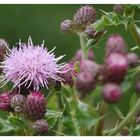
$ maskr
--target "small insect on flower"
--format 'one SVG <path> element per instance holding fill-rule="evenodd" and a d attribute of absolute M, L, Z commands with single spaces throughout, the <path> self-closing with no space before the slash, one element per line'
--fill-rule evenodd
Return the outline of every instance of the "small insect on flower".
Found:
<path fill-rule="evenodd" d="M 10 81 L 12 81 L 14 84 L 13 88 L 22 86 L 22 85 L 27 87 L 28 89 L 32 84 L 34 88 L 34 90 L 39 90 L 39 87 L 44 87 L 48 88 L 48 83 L 49 83 L 48 79 L 53 79 L 59 81 L 61 81 L 61 79 L 62 78 L 58 77 L 58 73 L 62 73 L 64 72 L 59 70 L 63 65 L 65 63 L 57 64 L 58 61 L 64 57 L 64 55 L 57 58 L 55 56 L 53 52 L 54 49 L 50 51 L 46 50 L 48 49 L 44 47 L 44 42 L 40 45 L 33 45 L 31 37 L 29 37 L 28 42 L 27 44 L 19 42 L 19 46 L 18 47 L 14 47 L 7 55 L 5 59 L 2 63 L 3 72 L 4 74 L 2 78 L 1 83 L 3 86 Z"/>

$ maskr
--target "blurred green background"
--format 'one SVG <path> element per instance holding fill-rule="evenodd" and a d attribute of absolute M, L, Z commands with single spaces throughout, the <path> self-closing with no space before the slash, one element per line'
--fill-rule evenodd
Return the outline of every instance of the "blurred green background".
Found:
<path fill-rule="evenodd" d="M 63 59 L 66 61 L 70 60 L 73 55 L 75 51 L 79 49 L 79 40 L 77 36 L 75 35 L 67 35 L 60 32 L 60 22 L 66 19 L 72 19 L 75 12 L 77 8 L 78 8 L 83 5 L 71 4 L 67 4 L 51 5 L 47 4 L 41 5 L 20 5 L 16 4 L 18 5 L 0 5 L 0 38 L 4 38 L 7 40 L 11 47 L 21 38 L 23 42 L 27 42 L 29 35 L 31 35 L 34 43 L 36 44 L 38 43 L 42 43 L 42 40 L 45 40 L 45 42 L 48 48 L 51 49 L 55 46 L 56 46 L 56 55 L 66 54 L 66 57 Z M 123 26 L 110 28 L 109 27 L 108 32 L 100 43 L 99 42 L 98 48 L 93 48 L 95 52 L 96 56 L 96 60 L 100 63 L 101 63 L 103 59 L 103 55 L 102 55 L 104 48 L 105 42 L 108 36 L 113 33 L 118 33 L 122 35 L 125 39 L 129 47 L 133 46 L 135 44 L 134 43 L 131 38 L 130 34 L 126 33 Z M 97 19 L 100 18 L 101 14 L 102 13 L 98 10 L 101 9 L 107 11 L 112 11 L 113 7 L 113 5 L 103 5 L 105 4 L 99 5 L 93 4 L 93 7 L 96 9 L 97 13 Z M 136 15 L 140 16 L 138 13 Z"/>

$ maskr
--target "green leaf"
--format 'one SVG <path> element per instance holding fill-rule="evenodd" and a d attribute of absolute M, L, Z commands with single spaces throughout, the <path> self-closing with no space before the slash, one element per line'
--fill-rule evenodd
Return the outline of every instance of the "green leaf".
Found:
<path fill-rule="evenodd" d="M 50 129 L 54 129 L 54 127 L 56 124 L 58 120 L 58 117 L 62 117 L 62 112 L 59 112 L 51 110 L 47 110 L 47 112 L 45 116 L 46 119 L 50 127 L 48 128 Z"/>
<path fill-rule="evenodd" d="M 86 129 L 91 129 L 91 127 L 95 125 L 95 124 L 98 120 L 97 117 L 95 117 L 90 114 L 88 109 L 88 105 L 84 103 L 80 102 L 79 101 L 79 105 L 77 109 L 76 110 L 76 115 L 78 122 L 80 126 L 81 127 L 88 128 Z"/>
<path fill-rule="evenodd" d="M 22 128 L 22 129 L 26 127 L 25 123 L 22 121 L 22 119 L 15 116 L 11 116 L 13 117 L 9 117 L 9 121 L 13 126 L 18 128 Z"/>
<path fill-rule="evenodd" d="M 133 136 L 140 136 L 140 127 L 138 125 L 138 127 L 131 129 L 131 131 L 130 135 Z"/>
<path fill-rule="evenodd" d="M 8 121 L 1 118 L 0 119 L 0 134 L 1 136 L 6 135 L 13 135 L 14 133 L 14 128 Z"/>

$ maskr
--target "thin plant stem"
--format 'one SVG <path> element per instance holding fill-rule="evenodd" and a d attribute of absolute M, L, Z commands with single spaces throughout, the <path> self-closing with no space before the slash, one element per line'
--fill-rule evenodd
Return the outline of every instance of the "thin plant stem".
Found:
<path fill-rule="evenodd" d="M 95 130 L 95 134 L 98 136 L 102 136 L 103 135 L 102 132 L 103 134 L 104 121 L 104 117 L 101 119 L 100 119 L 97 125 Z M 105 102 L 103 100 L 100 105 L 99 112 L 99 117 L 101 117 L 105 114 L 107 106 Z"/>
<path fill-rule="evenodd" d="M 79 34 L 80 42 L 82 53 L 82 60 L 88 59 L 87 58 L 87 54 L 88 48 L 86 46 L 86 42 L 87 42 L 84 34 L 80 33 L 82 34 Z"/>
<path fill-rule="evenodd" d="M 140 97 L 139 100 L 137 102 L 135 106 L 131 111 L 131 112 L 128 113 L 128 114 L 124 119 L 118 126 L 119 127 L 116 127 L 113 131 L 112 129 L 108 135 L 111 135 L 109 136 L 117 134 L 127 123 L 129 123 L 130 120 L 135 114 L 139 108 L 140 106 Z"/>

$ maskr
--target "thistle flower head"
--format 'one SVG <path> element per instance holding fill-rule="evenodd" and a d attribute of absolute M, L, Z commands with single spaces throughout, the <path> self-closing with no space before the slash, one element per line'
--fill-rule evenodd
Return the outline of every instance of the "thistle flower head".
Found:
<path fill-rule="evenodd" d="M 133 68 L 137 66 L 138 65 L 139 57 L 137 54 L 133 53 L 128 53 L 127 56 L 127 60 L 130 67 Z"/>
<path fill-rule="evenodd" d="M 72 87 L 74 83 L 74 82 L 73 78 L 76 77 L 77 77 L 77 72 L 74 64 L 72 63 L 67 63 L 62 69 L 62 71 L 68 71 L 66 73 L 62 74 L 60 74 L 60 76 L 63 80 L 64 78 L 63 83 L 66 84 L 67 84 L 71 86 Z"/>
<path fill-rule="evenodd" d="M 18 112 L 22 112 L 24 103 L 26 99 L 25 96 L 24 96 L 20 94 L 18 94 L 14 95 L 11 99 L 11 107 L 13 108 L 15 112 L 20 113 Z"/>
<path fill-rule="evenodd" d="M 119 84 L 123 81 L 128 70 L 128 63 L 126 57 L 118 53 L 112 53 L 105 61 L 105 65 L 103 74 L 105 82 L 113 82 Z"/>
<path fill-rule="evenodd" d="M 65 33 L 72 33 L 73 31 L 73 22 L 70 20 L 65 20 L 61 23 L 60 28 L 60 30 Z"/>
<path fill-rule="evenodd" d="M 91 73 L 89 72 L 80 72 L 76 79 L 75 85 L 77 90 L 80 94 L 80 98 L 82 98 L 86 96 L 86 94 L 95 89 L 95 79 Z"/>
<path fill-rule="evenodd" d="M 106 43 L 105 50 L 105 51 L 107 58 L 110 54 L 115 53 L 119 53 L 125 55 L 126 55 L 127 51 L 127 46 L 124 40 L 120 35 L 116 34 L 112 34 L 108 39 Z"/>
<path fill-rule="evenodd" d="M 13 111 L 13 110 L 10 103 L 11 102 L 11 98 L 18 93 L 15 91 L 10 92 L 8 91 L 9 92 L 5 92 L 1 94 L 0 95 L 0 110 L 9 111 Z"/>
<path fill-rule="evenodd" d="M 120 100 L 120 98 L 122 94 L 121 88 L 116 84 L 110 83 L 106 83 L 108 84 L 105 84 L 102 90 L 102 93 L 105 100 L 110 103 L 114 103 Z"/>
<path fill-rule="evenodd" d="M 47 132 L 48 130 L 48 124 L 45 120 L 41 119 L 39 120 L 38 120 L 34 123 L 33 128 L 36 132 L 41 133 L 41 134 Z"/>
<path fill-rule="evenodd" d="M 28 43 L 27 44 L 19 42 L 19 47 L 14 47 L 7 55 L 5 59 L 2 63 L 2 66 L 4 75 L 1 81 L 1 82 L 3 85 L 10 81 L 11 81 L 14 83 L 14 87 L 20 87 L 21 85 L 26 86 L 27 86 L 28 89 L 32 84 L 34 88 L 34 90 L 39 90 L 39 87 L 47 87 L 48 89 L 48 79 L 52 79 L 60 81 L 62 79 L 56 75 L 61 72 L 59 70 L 63 64 L 57 64 L 58 61 L 64 57 L 62 56 L 55 58 L 55 56 L 53 52 L 52 51 L 54 50 L 48 51 L 47 48 L 44 48 L 44 42 L 40 45 L 33 45 L 31 38 L 29 37 Z"/>
<path fill-rule="evenodd" d="M 74 16 L 73 18 L 74 22 L 74 24 L 79 25 L 85 25 L 89 24 L 94 21 L 95 21 L 96 16 L 96 12 L 93 8 L 92 6 L 87 5 L 85 6 L 84 6 L 79 9 L 78 10 Z"/>
<path fill-rule="evenodd" d="M 32 119 L 30 120 L 35 120 L 40 119 L 45 115 L 46 111 L 46 103 L 44 95 L 40 92 L 39 91 L 37 92 L 31 92 L 30 95 L 28 95 L 26 100 L 23 106 L 23 110 L 24 114 L 26 117 Z"/>
<path fill-rule="evenodd" d="M 116 13 L 122 13 L 124 10 L 124 5 L 122 4 L 115 4 L 113 8 Z"/>

